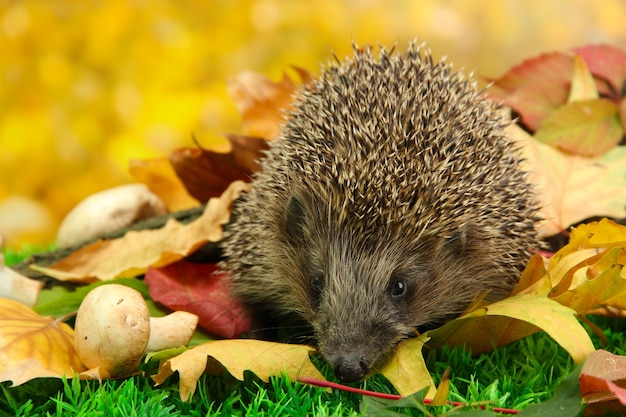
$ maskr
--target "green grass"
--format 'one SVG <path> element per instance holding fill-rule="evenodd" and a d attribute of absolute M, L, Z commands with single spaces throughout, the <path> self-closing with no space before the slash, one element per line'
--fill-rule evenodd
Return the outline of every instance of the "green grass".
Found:
<path fill-rule="evenodd" d="M 102 382 L 52 379 L 37 379 L 14 388 L 7 382 L 0 384 L 0 417 L 11 416 L 225 416 L 239 415 L 252 416 L 286 415 L 297 416 L 354 416 L 360 413 L 361 399 L 359 395 L 336 391 L 331 392 L 273 377 L 269 383 L 264 383 L 248 372 L 243 383 L 228 375 L 221 377 L 206 375 L 200 379 L 197 390 L 190 403 L 180 400 L 176 375 L 157 388 L 148 376 Z M 446 348 L 424 353 L 428 367 L 437 384 L 446 368 L 451 368 L 451 383 L 449 399 L 464 402 L 492 401 L 493 406 L 520 409 L 549 399 L 559 383 L 574 370 L 574 365 L 567 353 L 543 332 L 488 353 L 473 357 L 461 348 L 450 349 Z M 625 322 L 618 319 L 594 318 L 594 322 L 604 330 L 610 342 L 609 350 L 620 355 L 626 352 Z M 393 388 L 382 376 L 378 375 L 360 384 L 363 388 L 384 392 L 393 392 Z M 324 374 L 333 381 L 332 371 L 320 360 L 314 358 Z M 9 263 L 18 262 L 24 255 L 9 252 L 5 254 Z M 450 407 L 434 407 L 431 412 L 435 415 L 450 409 Z M 403 410 L 417 416 L 425 415 L 417 410 Z M 145 368 L 147 375 L 155 374 L 155 368 Z M 594 336 L 595 346 L 601 346 L 599 340 Z"/>

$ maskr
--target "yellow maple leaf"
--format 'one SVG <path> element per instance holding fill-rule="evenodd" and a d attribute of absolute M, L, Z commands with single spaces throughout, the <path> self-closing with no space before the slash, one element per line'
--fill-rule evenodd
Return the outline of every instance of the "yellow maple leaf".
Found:
<path fill-rule="evenodd" d="M 236 181 L 218 198 L 214 198 L 209 201 L 202 215 L 192 222 L 185 225 L 171 218 L 162 228 L 153 230 L 130 231 L 120 238 L 111 240 L 101 240 L 80 249 L 58 262 L 48 267 L 33 265 L 30 267 L 49 276 L 62 280 L 89 282 L 95 279 L 108 280 L 124 276 L 134 276 L 142 274 L 150 267 L 161 267 L 179 260 L 193 252 L 207 242 L 218 242 L 222 236 L 222 226 L 227 223 L 230 217 L 230 206 L 243 190 L 249 188 L 244 182 Z"/>
<path fill-rule="evenodd" d="M 495 347 L 502 346 L 542 330 L 549 335 L 570 354 L 576 363 L 580 362 L 595 349 L 588 335 L 575 316 L 576 312 L 570 308 L 562 305 L 544 295 L 525 294 L 511 297 L 505 299 L 475 310 L 456 319 L 437 329 L 426 333 L 432 339 L 431 344 L 435 347 L 443 345 L 453 346 L 466 345 L 474 354 L 490 351 Z"/>
<path fill-rule="evenodd" d="M 398 391 L 402 395 L 409 395 L 427 386 L 430 387 L 427 395 L 428 399 L 434 396 L 436 391 L 434 382 L 425 364 L 422 352 L 422 348 L 429 338 L 424 335 L 405 340 L 399 343 L 396 350 L 387 363 L 376 371 L 386 377 Z"/>
<path fill-rule="evenodd" d="M 51 317 L 42 317 L 26 306 L 16 301 L 5 299 L 0 299 L 0 382 L 13 381 L 13 385 L 19 385 L 34 378 L 71 376 L 75 373 L 83 372 L 85 368 L 76 354 L 74 346 L 74 333 L 71 327 L 59 320 Z"/>
<path fill-rule="evenodd" d="M 180 379 L 180 393 L 181 399 L 188 401 L 195 391 L 197 382 L 200 377 L 207 369 L 219 374 L 221 369 L 220 364 L 234 377 L 243 381 L 244 371 L 249 370 L 266 382 L 271 375 L 280 375 L 282 371 L 294 382 L 298 376 L 305 376 L 320 380 L 325 380 L 323 376 L 311 362 L 308 356 L 316 350 L 310 346 L 276 343 L 250 339 L 234 339 L 208 342 L 188 350 L 179 355 L 164 362 L 160 365 L 158 373 L 152 377 L 157 384 L 161 384 L 176 371 Z"/>

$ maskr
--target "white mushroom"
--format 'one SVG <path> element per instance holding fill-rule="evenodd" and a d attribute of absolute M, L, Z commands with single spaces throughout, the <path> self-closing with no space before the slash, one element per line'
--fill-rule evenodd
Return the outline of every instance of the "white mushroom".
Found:
<path fill-rule="evenodd" d="M 144 219 L 167 213 L 165 205 L 161 199 L 150 191 L 144 184 L 128 184 L 109 189 L 93 194 L 82 201 L 69 212 L 62 222 L 57 233 L 57 247 L 67 247 L 79 244 L 88 240 L 130 225 Z"/>
<path fill-rule="evenodd" d="M 195 329 L 198 319 L 196 315 L 185 312 L 177 312 L 162 318 L 151 319 L 145 301 L 139 292 L 127 286 L 116 284 L 107 284 L 95 288 L 84 298 L 77 313 L 75 325 L 75 341 L 77 353 L 82 362 L 89 368 L 100 368 L 102 377 L 110 377 L 127 375 L 137 370 L 140 362 L 150 343 L 151 351 L 183 346 L 188 343 Z"/>

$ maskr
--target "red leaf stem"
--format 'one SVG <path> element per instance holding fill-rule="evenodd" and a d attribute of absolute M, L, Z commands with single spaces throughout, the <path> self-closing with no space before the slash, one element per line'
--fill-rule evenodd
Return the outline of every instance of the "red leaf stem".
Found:
<path fill-rule="evenodd" d="M 338 389 L 343 391 L 385 399 L 398 400 L 404 398 L 399 395 L 376 392 L 348 386 L 328 381 L 317 380 L 317 379 L 304 376 L 299 376 L 297 380 L 302 383 L 320 387 Z M 494 407 L 492 411 L 506 414 L 510 414 L 514 415 L 519 413 L 519 410 L 504 408 Z M 447 404 L 455 406 L 463 406 L 465 407 L 471 405 L 466 403 L 454 401 L 446 401 Z M 424 403 L 428 405 L 431 403 L 431 400 L 425 398 Z M 480 405 L 480 409 L 486 409 L 486 405 Z"/>

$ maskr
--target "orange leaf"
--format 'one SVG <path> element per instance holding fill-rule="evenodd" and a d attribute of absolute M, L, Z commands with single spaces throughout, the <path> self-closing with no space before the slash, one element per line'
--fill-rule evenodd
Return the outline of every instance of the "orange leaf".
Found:
<path fill-rule="evenodd" d="M 251 339 L 234 339 L 209 342 L 195 347 L 186 351 L 181 354 L 162 363 L 157 374 L 151 377 L 157 384 L 161 384 L 175 372 L 179 372 L 180 384 L 180 397 L 187 402 L 194 393 L 198 379 L 208 369 L 217 370 L 215 361 L 222 365 L 234 377 L 243 381 L 244 371 L 249 370 L 266 382 L 271 375 L 279 375 L 282 371 L 294 382 L 298 376 L 306 376 L 321 380 L 325 380 L 323 376 L 317 369 L 310 360 L 309 355 L 315 351 L 312 347 L 303 345 L 282 344 Z"/>
<path fill-rule="evenodd" d="M 228 90 L 236 105 L 241 115 L 243 124 L 243 131 L 245 135 L 273 139 L 277 137 L 280 130 L 280 125 L 284 122 L 283 112 L 290 107 L 293 100 L 293 95 L 297 88 L 296 84 L 285 74 L 280 82 L 276 83 L 254 72 L 246 71 L 229 80 Z M 301 75 L 305 81 L 307 80 Z"/>
<path fill-rule="evenodd" d="M 130 231 L 120 238 L 112 240 L 101 240 L 78 250 L 60 261 L 48 267 L 30 265 L 33 269 L 60 280 L 88 282 L 95 279 L 108 280 L 124 276 L 134 276 L 145 273 L 148 267 L 161 267 L 179 260 L 193 252 L 207 242 L 218 242 L 222 236 L 222 226 L 227 223 L 230 217 L 230 205 L 248 186 L 242 182 L 235 182 L 218 198 L 214 198 L 209 201 L 201 217 L 187 224 L 182 224 L 172 218 L 161 229 L 152 230 Z"/>
<path fill-rule="evenodd" d="M 182 182 L 178 177 L 168 158 L 154 158 L 156 159 L 136 160 L 130 160 L 129 172 L 135 179 L 143 183 L 165 203 L 168 211 L 172 212 L 191 208 L 199 205 L 199 201 L 190 196 Z"/>
<path fill-rule="evenodd" d="M 19 385 L 34 378 L 71 376 L 85 370 L 75 351 L 74 344 L 74 333 L 71 327 L 59 320 L 49 317 L 42 317 L 26 306 L 16 301 L 5 299 L 0 299 L 0 382 L 12 380 L 14 385 Z"/>

